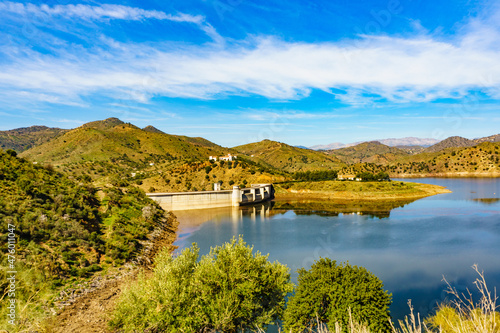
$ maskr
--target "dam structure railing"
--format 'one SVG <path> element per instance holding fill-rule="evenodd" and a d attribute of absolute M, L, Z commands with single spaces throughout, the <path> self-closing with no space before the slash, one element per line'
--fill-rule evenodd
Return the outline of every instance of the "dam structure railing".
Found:
<path fill-rule="evenodd" d="M 274 189 L 272 184 L 252 184 L 250 188 L 240 188 L 234 185 L 232 190 L 222 190 L 208 191 L 188 192 L 166 193 L 146 193 L 147 196 L 156 201 L 166 210 L 178 210 L 201 209 L 221 207 L 237 207 L 243 205 L 257 203 L 269 200 L 274 198 Z"/>

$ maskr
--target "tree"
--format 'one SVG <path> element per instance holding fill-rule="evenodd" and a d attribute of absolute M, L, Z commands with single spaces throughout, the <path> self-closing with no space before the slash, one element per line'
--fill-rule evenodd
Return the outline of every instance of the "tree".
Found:
<path fill-rule="evenodd" d="M 333 327 L 334 323 L 340 323 L 345 332 L 349 324 L 349 311 L 351 311 L 353 320 L 369 327 L 371 332 L 390 332 L 390 317 L 388 308 L 391 303 L 391 294 L 384 290 L 382 281 L 363 267 L 352 266 L 347 263 L 339 265 L 327 258 L 323 258 L 314 263 L 309 271 L 299 269 L 298 285 L 294 295 L 290 297 L 284 317 L 285 332 L 311 332 L 319 322 L 329 324 Z"/>
<path fill-rule="evenodd" d="M 11 149 L 9 149 L 5 152 L 8 154 L 13 157 L 16 157 L 17 156 L 17 152 Z"/>
<path fill-rule="evenodd" d="M 210 253 L 197 262 L 199 250 L 196 244 L 185 250 L 177 258 L 173 258 L 168 252 L 164 251 L 157 257 L 153 276 L 148 279 L 142 276 L 128 289 L 123 292 L 111 322 L 111 327 L 123 329 L 127 332 L 146 330 L 172 332 L 205 332 L 210 331 L 233 332 L 258 329 L 277 322 L 283 314 L 286 294 L 293 290 L 288 267 L 277 262 L 272 263 L 268 261 L 268 257 L 254 251 L 240 237 L 237 241 L 234 237 L 229 243 L 211 249 Z"/>

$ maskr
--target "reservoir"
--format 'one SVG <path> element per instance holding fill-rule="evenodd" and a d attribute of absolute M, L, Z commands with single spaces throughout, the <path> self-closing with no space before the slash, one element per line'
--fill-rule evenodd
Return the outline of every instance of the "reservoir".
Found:
<path fill-rule="evenodd" d="M 371 202 L 308 200 L 277 200 L 254 206 L 207 209 L 192 211 L 176 211 L 180 224 L 176 244 L 179 251 L 195 242 L 200 246 L 200 254 L 207 254 L 212 246 L 220 245 L 235 236 L 242 235 L 245 241 L 264 254 L 268 253 L 271 261 L 277 260 L 291 268 L 292 282 L 297 283 L 297 268 L 309 269 L 312 263 L 321 257 L 328 257 L 337 261 L 365 267 L 383 281 L 385 288 L 394 296 L 390 312 L 394 319 L 401 319 L 409 313 L 407 303 L 410 298 L 415 309 L 424 318 L 435 309 L 437 304 L 445 301 L 448 297 L 443 277 L 458 291 L 476 290 L 472 283 L 478 276 L 470 267 L 476 263 L 483 270 L 490 290 L 500 287 L 500 179 L 484 179 L 421 178 L 408 181 L 445 186 L 454 192 L 411 201 Z"/>

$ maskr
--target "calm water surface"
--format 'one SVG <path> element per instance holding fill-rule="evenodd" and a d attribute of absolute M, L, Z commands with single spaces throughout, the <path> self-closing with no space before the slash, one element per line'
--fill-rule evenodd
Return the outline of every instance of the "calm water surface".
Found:
<path fill-rule="evenodd" d="M 447 297 L 443 276 L 456 289 L 474 288 L 472 283 L 476 276 L 471 267 L 476 262 L 484 272 L 490 287 L 500 287 L 500 179 L 458 179 L 424 178 L 409 181 L 447 186 L 452 192 L 410 202 L 371 203 L 327 201 L 278 201 L 252 207 L 203 210 L 184 212 L 176 212 L 181 222 L 179 238 L 176 244 L 182 249 L 194 242 L 198 243 L 202 255 L 208 253 L 211 246 L 219 245 L 241 234 L 248 244 L 253 244 L 255 250 L 270 254 L 270 260 L 277 260 L 291 268 L 293 282 L 297 281 L 297 269 L 304 267 L 308 269 L 314 261 L 322 257 L 328 257 L 338 261 L 366 267 L 383 281 L 386 289 L 393 294 L 392 317 L 399 320 L 408 313 L 407 300 L 411 299 L 415 309 L 425 316 Z"/>

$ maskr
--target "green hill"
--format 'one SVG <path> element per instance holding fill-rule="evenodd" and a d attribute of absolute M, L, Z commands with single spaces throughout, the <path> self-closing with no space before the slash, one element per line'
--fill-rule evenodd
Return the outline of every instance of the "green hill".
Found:
<path fill-rule="evenodd" d="M 500 176 L 500 143 L 488 142 L 483 142 L 472 147 L 458 148 L 447 148 L 438 152 L 432 153 L 422 153 L 397 160 L 390 165 L 388 170 L 391 175 L 396 176 L 420 175 L 422 174 L 440 176 Z"/>
<path fill-rule="evenodd" d="M 388 146 L 375 141 L 358 144 L 359 145 L 332 150 L 328 151 L 328 154 L 335 156 L 347 164 L 351 164 L 367 162 L 368 163 L 387 164 L 397 159 L 402 156 L 408 155 L 408 152 L 397 148 Z"/>
<path fill-rule="evenodd" d="M 351 174 L 355 174 L 359 172 L 368 171 L 374 173 L 382 171 L 387 173 L 392 177 L 421 177 L 425 176 L 446 177 L 500 177 L 500 143 L 496 142 L 483 142 L 472 147 L 458 148 L 449 148 L 436 152 L 425 152 L 414 155 L 410 155 L 404 156 L 386 165 L 371 163 L 361 163 L 350 165 L 342 169 L 339 173 Z"/>
<path fill-rule="evenodd" d="M 339 169 L 345 164 L 334 156 L 329 156 L 322 152 L 294 147 L 286 144 L 269 140 L 262 140 L 264 141 L 233 147 L 233 149 L 248 156 L 250 160 L 281 170 L 288 172 L 292 172 L 314 170 L 326 170 Z"/>
<path fill-rule="evenodd" d="M 38 163 L 49 163 L 56 165 L 67 163 L 86 161 L 108 161 L 113 158 L 136 163 L 137 167 L 148 165 L 152 162 L 160 162 L 176 160 L 207 160 L 210 155 L 224 154 L 225 150 L 221 147 L 202 139 L 190 138 L 143 130 L 131 124 L 126 124 L 115 118 L 110 118 L 105 120 L 88 123 L 65 133 L 44 144 L 40 145 L 22 153 L 22 156 Z"/>
<path fill-rule="evenodd" d="M 20 152 L 49 141 L 55 137 L 69 131 L 65 129 L 55 128 L 51 128 L 44 126 L 30 126 L 32 127 L 21 128 L 5 131 L 0 131 L 0 148 L 5 150 L 12 149 L 18 152 Z"/>
<path fill-rule="evenodd" d="M 92 276 L 96 272 L 115 266 L 122 266 L 125 262 L 139 258 L 150 242 L 147 238 L 154 229 L 165 229 L 170 222 L 162 209 L 137 188 L 131 187 L 125 189 L 113 188 L 104 188 L 99 191 L 88 183 L 76 182 L 65 175 L 50 168 L 42 167 L 24 159 L 16 157 L 12 152 L 8 154 L 0 150 L 0 220 L 4 226 L 13 225 L 16 242 L 15 262 L 9 262 L 7 255 L 2 258 L 2 267 L 12 264 L 17 272 L 16 299 L 21 330 L 38 318 L 44 317 L 55 304 L 55 297 L 61 289 L 76 281 Z M 2 253 L 8 253 L 7 233 L 4 228 L 0 234 Z M 3 269 L 0 273 L 0 289 L 6 291 L 7 284 L 6 273 Z M 4 301 L 0 308 L 2 328 L 6 315 L 6 305 Z"/>

